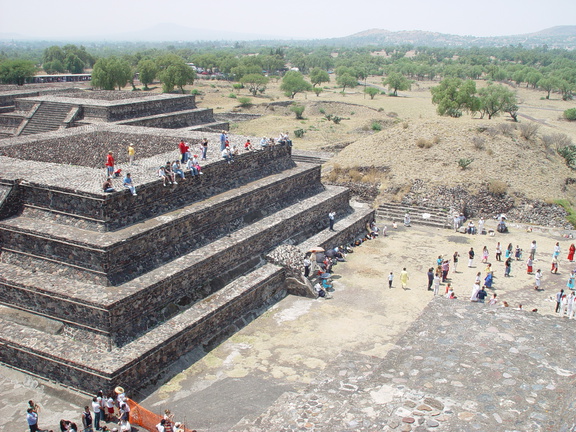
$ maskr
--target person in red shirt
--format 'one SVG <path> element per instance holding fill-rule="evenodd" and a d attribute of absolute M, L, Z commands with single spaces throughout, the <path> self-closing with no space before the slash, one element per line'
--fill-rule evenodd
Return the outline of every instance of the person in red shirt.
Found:
<path fill-rule="evenodd" d="M 188 145 L 182 140 L 181 141 L 179 144 L 179 149 L 181 156 L 181 164 L 185 164 L 187 161 L 187 156 L 189 149 Z"/>
<path fill-rule="evenodd" d="M 112 151 L 109 151 L 107 157 L 106 163 L 105 164 L 107 171 L 107 176 L 110 177 L 113 175 L 114 171 L 114 165 L 115 163 Z"/>

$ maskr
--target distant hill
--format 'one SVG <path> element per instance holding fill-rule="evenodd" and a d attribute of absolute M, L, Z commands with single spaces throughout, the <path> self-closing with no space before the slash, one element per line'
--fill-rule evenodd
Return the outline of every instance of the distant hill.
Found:
<path fill-rule="evenodd" d="M 546 45 L 550 48 L 576 49 L 576 26 L 556 26 L 533 33 L 517 35 L 485 37 L 450 35 L 442 33 L 416 30 L 410 31 L 398 31 L 394 32 L 382 29 L 371 29 L 345 37 L 329 39 L 333 45 L 352 45 L 356 46 L 375 45 L 393 45 L 410 44 L 416 46 L 441 46 L 453 47 L 460 46 L 464 47 L 471 46 L 485 47 L 492 46 L 522 45 L 527 48 Z"/>

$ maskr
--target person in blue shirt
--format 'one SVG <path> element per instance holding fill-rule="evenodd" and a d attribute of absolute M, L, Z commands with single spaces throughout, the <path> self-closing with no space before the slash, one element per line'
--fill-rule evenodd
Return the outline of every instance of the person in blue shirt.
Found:
<path fill-rule="evenodd" d="M 128 189 L 129 189 L 133 196 L 136 196 L 137 194 L 130 173 L 127 173 L 123 180 L 123 186 Z"/>

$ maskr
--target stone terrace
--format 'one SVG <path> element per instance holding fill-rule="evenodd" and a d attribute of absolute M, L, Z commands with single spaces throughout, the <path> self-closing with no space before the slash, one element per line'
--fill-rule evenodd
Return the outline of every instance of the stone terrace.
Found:
<path fill-rule="evenodd" d="M 239 155 L 232 165 L 219 158 L 219 135 L 102 124 L 28 137 L 12 138 L 2 142 L 0 162 L 7 169 L 1 175 L 2 198 L 20 202 L 8 212 L 0 206 L 0 214 L 11 216 L 0 222 L 1 257 L 0 270 L 0 302 L 16 311 L 46 320 L 48 332 L 25 326 L 17 320 L 2 320 L 0 360 L 15 366 L 80 389 L 111 388 L 118 384 L 136 388 L 157 376 L 166 366 L 166 358 L 177 360 L 178 356 L 237 327 L 240 319 L 286 295 L 285 269 L 265 262 L 266 254 L 281 243 L 299 244 L 314 236 L 315 244 L 326 245 L 351 241 L 375 215 L 371 209 L 355 211 L 349 204 L 349 192 L 343 188 L 322 186 L 319 165 L 293 162 L 290 147 L 278 146 Z M 177 142 L 182 138 L 192 144 L 205 135 L 210 141 L 209 160 L 203 168 L 204 175 L 182 181 L 177 186 L 164 187 L 156 172 L 159 165 L 178 158 Z M 103 158 L 109 148 L 125 155 L 127 143 L 138 142 L 136 164 L 128 168 L 122 161 L 119 166 L 132 172 L 139 195 L 134 197 L 115 180 L 117 192 L 106 194 L 100 189 L 104 176 Z M 327 213 L 335 209 L 340 216 L 335 234 L 327 230 Z M 49 152 L 53 162 L 43 162 L 27 147 Z M 246 137 L 233 137 L 240 145 Z M 95 155 L 102 155 L 101 168 Z"/>

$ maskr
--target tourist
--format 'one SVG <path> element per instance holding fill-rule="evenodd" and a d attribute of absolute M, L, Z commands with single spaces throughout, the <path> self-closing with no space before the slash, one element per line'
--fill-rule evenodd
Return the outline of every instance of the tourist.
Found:
<path fill-rule="evenodd" d="M 407 284 L 409 279 L 409 276 L 407 271 L 404 267 L 400 274 L 400 279 L 401 285 L 404 290 L 407 288 Z"/>
<path fill-rule="evenodd" d="M 180 162 L 176 160 L 176 161 L 173 162 L 171 167 L 172 169 L 173 174 L 174 172 L 175 177 L 178 176 L 182 179 L 185 179 L 185 175 L 183 170 L 182 170 Z"/>
<path fill-rule="evenodd" d="M 160 423 L 156 425 L 156 428 L 158 432 L 165 432 L 165 426 L 164 426 L 166 422 L 165 419 L 161 419 Z"/>
<path fill-rule="evenodd" d="M 63 432 L 67 432 L 70 428 L 71 422 L 67 420 L 61 419 L 59 423 L 60 431 Z"/>
<path fill-rule="evenodd" d="M 526 263 L 527 267 L 527 274 L 532 274 L 533 272 L 533 261 L 531 257 L 529 256 Z"/>
<path fill-rule="evenodd" d="M 228 141 L 227 132 L 224 130 L 222 130 L 220 137 L 220 150 L 221 152 L 225 150 L 226 146 L 226 142 Z"/>
<path fill-rule="evenodd" d="M 392 287 L 394 277 L 393 272 L 390 272 L 388 276 L 388 281 L 389 289 L 393 288 Z"/>
<path fill-rule="evenodd" d="M 92 400 L 92 410 L 94 413 L 94 418 L 93 420 L 95 429 L 100 431 L 100 421 L 103 420 L 102 412 L 101 408 L 100 401 L 99 402 L 96 396 Z"/>
<path fill-rule="evenodd" d="M 38 425 L 38 414 L 32 409 L 34 408 L 28 408 L 27 411 L 27 415 L 26 417 L 30 432 L 35 432 L 39 430 Z"/>
<path fill-rule="evenodd" d="M 468 266 L 470 269 L 473 265 L 474 256 L 475 254 L 473 248 L 471 247 L 468 253 L 468 254 L 469 259 Z"/>
<path fill-rule="evenodd" d="M 556 242 L 555 247 L 554 245 L 553 257 L 557 259 L 559 257 L 561 250 L 561 246 L 560 248 L 559 242 Z"/>
<path fill-rule="evenodd" d="M 227 147 L 226 147 L 222 150 L 221 154 L 223 159 L 229 164 L 231 164 L 234 160 L 233 161 L 233 156 L 231 153 L 230 149 Z"/>
<path fill-rule="evenodd" d="M 456 271 L 460 255 L 459 254 L 456 250 L 453 255 L 453 267 L 454 265 L 453 272 L 456 273 L 458 272 Z"/>
<path fill-rule="evenodd" d="M 555 255 L 552 259 L 551 266 L 551 273 L 556 274 L 558 273 L 558 260 L 556 256 Z"/>
<path fill-rule="evenodd" d="M 567 316 L 569 319 L 573 319 L 575 310 L 574 309 L 574 303 L 576 299 L 576 294 L 573 290 L 567 297 Z"/>
<path fill-rule="evenodd" d="M 491 299 L 489 301 L 489 305 L 492 306 L 496 305 L 497 301 L 497 294 L 495 293 L 493 293 Z"/>
<path fill-rule="evenodd" d="M 436 261 L 436 265 L 437 267 L 441 267 L 442 264 L 444 260 L 443 261 L 443 256 L 441 255 L 439 255 Z"/>
<path fill-rule="evenodd" d="M 115 411 L 114 408 L 114 402 L 113 393 L 110 393 L 106 399 L 106 421 L 109 422 L 114 418 Z"/>
<path fill-rule="evenodd" d="M 481 279 L 481 272 L 477 272 L 475 279 L 475 284 L 476 284 L 480 285 Z"/>
<path fill-rule="evenodd" d="M 518 261 L 520 261 L 522 257 L 522 250 L 517 244 L 515 251 L 515 259 Z"/>
<path fill-rule="evenodd" d="M 573 262 L 574 260 L 574 255 L 576 251 L 576 246 L 573 244 L 571 244 L 569 248 L 569 252 L 567 258 L 570 262 Z"/>
<path fill-rule="evenodd" d="M 533 261 L 535 258 L 536 251 L 537 247 L 536 244 L 536 240 L 533 240 L 530 247 L 530 257 Z"/>
<path fill-rule="evenodd" d="M 557 314 L 560 310 L 563 296 L 564 296 L 564 291 L 562 288 L 556 295 L 556 306 L 555 311 Z"/>
<path fill-rule="evenodd" d="M 124 399 L 124 401 L 120 403 L 120 407 L 119 420 L 128 422 L 130 419 L 130 408 L 127 402 Z"/>
<path fill-rule="evenodd" d="M 485 298 L 487 297 L 487 293 L 484 286 L 482 286 L 482 288 L 478 291 L 477 296 L 478 302 L 483 303 L 485 302 Z"/>
<path fill-rule="evenodd" d="M 452 287 L 449 287 L 448 291 L 446 292 L 445 297 L 449 299 L 457 299 L 457 298 L 454 291 Z"/>
<path fill-rule="evenodd" d="M 410 216 L 408 212 L 406 212 L 404 216 L 404 226 L 406 227 L 410 227 L 411 225 L 411 221 Z"/>
<path fill-rule="evenodd" d="M 246 144 L 245 142 L 244 147 L 245 151 L 253 151 L 254 149 L 254 148 L 250 140 L 251 139 L 247 139 Z"/>
<path fill-rule="evenodd" d="M 490 289 L 492 288 L 493 280 L 493 273 L 491 272 L 489 272 L 486 276 L 484 280 L 484 285 L 485 287 Z"/>
<path fill-rule="evenodd" d="M 502 261 L 501 257 L 502 255 L 502 251 L 501 247 L 500 242 L 498 242 L 496 248 L 495 256 L 497 261 Z"/>
<path fill-rule="evenodd" d="M 574 271 L 572 271 L 569 276 L 568 282 L 567 283 L 567 287 L 568 289 L 573 291 L 575 288 L 575 281 L 576 275 Z"/>
<path fill-rule="evenodd" d="M 329 230 L 331 231 L 335 231 L 334 228 L 335 218 L 335 214 L 337 214 L 333 211 L 332 211 L 328 213 L 329 223 Z"/>
<path fill-rule="evenodd" d="M 478 302 L 478 292 L 479 292 L 481 288 L 479 283 L 477 282 L 475 282 L 474 286 L 473 284 L 472 293 L 470 299 L 471 302 Z"/>
<path fill-rule="evenodd" d="M 269 140 L 265 136 L 260 140 L 259 145 L 260 143 L 260 148 L 263 149 L 267 148 L 269 145 Z"/>
<path fill-rule="evenodd" d="M 83 411 L 81 415 L 84 431 L 91 430 L 92 428 L 92 416 L 91 414 L 88 406 L 85 406 Z"/>
<path fill-rule="evenodd" d="M 112 151 L 109 151 L 107 155 L 106 162 L 105 164 L 106 168 L 107 177 L 111 177 L 114 173 L 114 168 L 115 162 Z"/>
<path fill-rule="evenodd" d="M 489 256 L 489 254 L 487 246 L 485 246 L 483 247 L 482 256 L 482 263 L 487 263 Z"/>
<path fill-rule="evenodd" d="M 428 280 L 428 284 L 427 289 L 428 291 L 432 290 L 432 286 L 434 281 L 434 270 L 433 268 L 429 268 L 427 274 Z"/>
<path fill-rule="evenodd" d="M 511 268 L 512 258 L 510 257 L 508 257 L 505 262 L 505 272 L 504 276 L 506 277 L 510 277 Z"/>
<path fill-rule="evenodd" d="M 188 146 L 182 139 L 178 145 L 179 151 L 181 155 L 181 163 L 184 164 L 185 164 L 187 160 Z"/>
<path fill-rule="evenodd" d="M 103 184 L 102 189 L 103 187 L 103 192 L 108 193 L 114 192 L 115 191 L 112 181 L 110 177 L 109 176 Z"/>
<path fill-rule="evenodd" d="M 201 143 L 202 151 L 202 160 L 207 160 L 207 154 L 208 144 L 208 140 L 205 138 L 204 137 Z"/>
<path fill-rule="evenodd" d="M 433 284 L 433 292 L 434 296 L 438 295 L 439 294 L 440 280 L 441 280 L 440 275 L 437 271 L 434 275 Z"/>
<path fill-rule="evenodd" d="M 304 257 L 303 263 L 304 267 L 304 277 L 307 278 L 308 278 L 310 274 L 310 270 L 312 262 L 311 261 L 308 254 L 307 253 Z"/>
<path fill-rule="evenodd" d="M 446 282 L 448 273 L 449 273 L 449 262 L 448 260 L 444 260 L 441 265 L 442 275 L 442 282 Z"/>
<path fill-rule="evenodd" d="M 169 179 L 171 180 L 172 184 L 176 185 L 179 183 L 176 181 L 175 174 L 172 170 L 172 167 L 170 161 L 167 161 L 165 165 L 164 166 L 164 170 Z"/>
<path fill-rule="evenodd" d="M 132 165 L 133 165 L 134 158 L 135 154 L 135 150 L 132 144 L 129 144 L 128 149 L 128 154 L 129 164 Z"/>
<path fill-rule="evenodd" d="M 124 188 L 129 189 L 133 196 L 137 196 L 136 190 L 132 180 L 131 175 L 130 173 L 127 173 L 123 180 L 123 184 Z"/>
<path fill-rule="evenodd" d="M 483 234 L 484 232 L 484 224 L 485 222 L 483 217 L 481 217 L 478 223 L 478 232 L 479 234 Z"/>
<path fill-rule="evenodd" d="M 541 282 L 542 274 L 540 269 L 538 269 L 535 274 L 535 285 L 534 289 L 536 290 L 540 290 L 541 286 Z"/>

